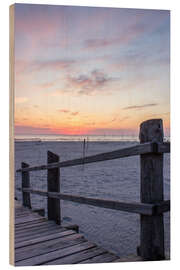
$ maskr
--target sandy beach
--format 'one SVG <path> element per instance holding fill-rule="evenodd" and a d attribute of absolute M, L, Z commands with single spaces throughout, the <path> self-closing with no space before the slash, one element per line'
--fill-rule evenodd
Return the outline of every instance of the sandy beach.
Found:
<path fill-rule="evenodd" d="M 139 156 L 120 159 L 115 160 L 89 164 L 66 168 L 61 168 L 61 190 L 63 193 L 86 196 L 110 199 L 128 202 L 135 201 L 140 202 L 140 175 Z M 114 252 L 118 255 L 122 256 L 136 253 L 136 249 L 139 244 L 139 232 L 140 228 L 139 215 L 135 214 L 106 209 L 81 204 L 61 201 L 62 211 L 62 217 L 64 221 L 78 224 L 80 228 L 80 232 L 84 234 L 89 240 L 94 242 L 105 248 Z M 83 151 L 83 143 L 75 141 L 61 142 L 39 142 L 33 141 L 21 142 L 15 142 L 15 169 L 20 168 L 22 161 L 27 163 L 31 166 L 45 164 L 47 163 L 47 151 L 49 150 L 59 155 L 61 161 L 82 157 Z M 89 142 L 86 148 L 85 155 L 91 155 L 111 151 L 137 144 L 137 142 Z M 46 190 L 47 186 L 47 178 L 46 171 L 30 172 L 31 187 Z M 164 199 L 169 199 L 170 195 L 170 154 L 164 154 Z M 170 240 L 170 226 L 169 213 L 164 214 L 165 232 L 165 242 L 166 252 L 169 252 Z M 37 195 L 31 195 L 31 201 L 33 208 L 39 208 L 47 206 L 45 198 Z M 15 187 L 21 187 L 21 177 L 20 173 L 15 173 Z M 21 201 L 21 192 L 16 191 L 16 197 Z"/>

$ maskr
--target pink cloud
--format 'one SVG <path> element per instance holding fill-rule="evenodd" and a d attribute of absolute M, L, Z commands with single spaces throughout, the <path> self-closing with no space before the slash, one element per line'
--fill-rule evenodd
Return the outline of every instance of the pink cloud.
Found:
<path fill-rule="evenodd" d="M 62 113 L 71 114 L 69 115 L 75 116 L 79 114 L 79 112 L 77 111 L 74 112 L 67 109 L 59 109 L 58 112 Z"/>
<path fill-rule="evenodd" d="M 69 113 L 70 111 L 66 109 L 61 109 L 57 111 L 64 113 Z"/>
<path fill-rule="evenodd" d="M 99 70 L 94 70 L 89 74 L 88 75 L 80 74 L 79 76 L 75 77 L 68 76 L 67 78 L 68 84 L 69 87 L 73 89 L 77 89 L 79 94 L 84 94 L 89 95 L 101 89 L 107 84 L 111 81 L 115 79 L 108 76 L 108 75 L 103 72 Z"/>

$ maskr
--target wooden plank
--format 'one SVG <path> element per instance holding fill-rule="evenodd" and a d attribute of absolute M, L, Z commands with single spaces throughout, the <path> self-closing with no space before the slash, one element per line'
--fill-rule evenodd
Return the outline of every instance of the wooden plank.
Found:
<path fill-rule="evenodd" d="M 15 229 L 22 228 L 20 227 L 24 226 L 24 228 L 28 227 L 32 225 L 33 226 L 37 224 L 40 224 L 48 221 L 47 220 L 46 218 L 41 218 L 40 220 L 30 221 L 32 222 L 23 223 L 15 224 Z"/>
<path fill-rule="evenodd" d="M 110 209 L 123 211 L 147 215 L 152 215 L 154 206 L 153 204 L 139 203 L 135 202 L 127 203 L 118 201 L 108 200 L 99 199 L 95 198 L 78 196 L 65 194 L 53 192 L 48 192 L 30 189 L 25 190 L 31 193 L 54 198 L 58 198 L 62 200 L 65 200 L 79 203 L 91 205 L 104 208 L 108 208 Z"/>
<path fill-rule="evenodd" d="M 31 212 L 29 208 L 25 208 L 24 206 L 24 208 L 22 207 L 20 208 L 16 209 L 18 208 L 15 209 L 15 213 L 30 213 Z"/>
<path fill-rule="evenodd" d="M 39 216 L 40 217 L 33 217 L 29 216 L 31 217 L 26 218 L 28 217 L 24 218 L 20 218 L 17 220 L 15 220 L 15 225 L 27 223 L 41 220 L 44 220 L 44 218 Z"/>
<path fill-rule="evenodd" d="M 66 237 L 64 236 L 75 234 L 75 232 L 71 230 L 69 230 L 67 231 L 55 232 L 51 234 L 43 236 L 44 235 L 40 235 L 39 237 L 33 239 L 27 240 L 21 242 L 16 244 L 16 249 L 22 248 L 23 246 L 23 248 L 28 246 L 38 244 L 45 241 L 46 238 L 46 241 L 52 239 L 50 240 L 55 239 L 62 237 Z"/>
<path fill-rule="evenodd" d="M 80 264 L 84 264 L 95 263 L 106 263 L 111 262 L 119 258 L 116 255 L 108 253 L 105 253 L 94 257 L 90 259 L 81 261 Z"/>
<path fill-rule="evenodd" d="M 36 166 L 23 169 L 23 171 L 29 171 L 44 170 L 52 168 L 64 167 L 75 166 L 84 164 L 89 163 L 104 161 L 121 158 L 147 153 L 151 153 L 153 151 L 152 148 L 152 144 L 150 143 L 146 143 L 142 145 L 138 144 L 138 145 L 113 151 L 99 154 L 85 157 L 86 158 L 82 158 L 71 160 L 61 162 L 57 162 L 52 164 L 46 165 Z M 16 171 L 21 173 L 22 169 L 20 169 Z"/>
<path fill-rule="evenodd" d="M 73 246 L 51 252 L 38 256 L 34 257 L 24 260 L 20 261 L 15 263 L 16 266 L 27 266 L 40 265 L 56 259 L 64 257 L 78 252 L 84 250 L 94 247 L 95 247 L 95 245 L 89 242 L 85 242 Z"/>
<path fill-rule="evenodd" d="M 163 154 L 154 154 L 141 154 L 140 158 L 141 172 L 141 202 L 144 203 L 154 204 L 159 203 L 163 201 Z M 142 214 L 141 217 L 141 239 L 140 244 L 139 253 L 144 260 L 159 260 L 165 258 L 164 249 L 164 233 L 163 214 L 149 216 Z M 144 122 L 141 124 L 139 138 L 140 136 L 140 143 L 154 142 L 161 143 L 163 142 L 163 125 L 161 119 L 153 119 Z"/>
<path fill-rule="evenodd" d="M 63 231 L 66 229 L 60 228 L 59 228 L 55 226 L 52 225 L 52 226 L 40 228 L 38 229 L 34 229 L 30 231 L 26 231 L 22 232 L 24 231 L 16 232 L 15 235 L 15 239 L 16 241 L 20 241 L 22 238 L 26 238 L 30 236 L 31 237 L 40 233 L 44 233 L 46 232 L 50 233 L 54 231 Z"/>
<path fill-rule="evenodd" d="M 30 186 L 30 180 L 29 173 L 27 170 L 26 172 L 22 172 L 22 189 L 25 188 L 29 188 Z M 31 208 L 31 205 L 30 194 L 23 191 L 22 195 L 23 201 L 23 205 L 28 207 Z M 27 168 L 30 166 L 26 163 L 22 162 L 21 165 L 22 168 Z"/>
<path fill-rule="evenodd" d="M 47 240 L 40 242 L 40 243 L 25 247 L 18 249 L 15 252 L 15 258 L 16 262 L 19 261 L 37 256 L 38 256 L 51 252 L 69 247 L 85 242 L 85 240 L 82 235 L 78 234 L 73 234 L 65 237 L 49 239 L 47 242 Z"/>
<path fill-rule="evenodd" d="M 26 241 L 31 239 L 38 238 L 40 236 L 44 236 L 48 234 L 48 235 L 53 234 L 60 232 L 62 232 L 65 230 L 61 228 L 54 228 L 53 230 L 51 229 L 46 228 L 44 229 L 36 231 L 38 232 L 33 232 L 30 234 L 24 235 L 24 237 L 22 233 L 19 237 L 19 235 L 16 237 L 15 235 L 15 243 L 20 243 L 18 242 Z"/>
<path fill-rule="evenodd" d="M 34 212 L 30 213 L 27 213 L 23 215 L 17 215 L 16 214 L 15 219 L 18 220 L 22 218 L 26 218 L 27 216 L 27 218 L 32 217 L 36 217 L 34 218 L 40 217 L 40 215 L 36 213 L 32 213 Z"/>
<path fill-rule="evenodd" d="M 31 215 L 31 213 L 15 213 L 15 218 L 26 216 Z"/>
<path fill-rule="evenodd" d="M 54 168 L 52 169 L 48 169 L 47 184 L 48 188 L 48 192 L 60 192 L 60 169 L 58 168 Z M 55 220 L 57 224 L 60 224 L 61 222 L 60 203 L 60 200 L 56 198 L 52 198 L 48 197 L 48 220 Z M 48 164 L 50 164 L 55 162 L 59 162 L 59 156 L 49 151 L 48 152 L 47 160 Z"/>
<path fill-rule="evenodd" d="M 54 222 L 50 223 L 46 221 L 36 224 L 30 225 L 25 227 L 21 226 L 20 228 L 15 228 L 15 233 L 17 234 L 22 232 L 26 232 L 26 233 L 32 230 L 33 231 L 37 229 L 46 228 L 56 227 L 56 223 L 55 225 Z"/>
<path fill-rule="evenodd" d="M 57 239 L 53 239 L 48 241 L 42 242 L 40 243 L 42 244 L 34 245 L 33 244 L 34 248 L 28 249 L 28 254 L 26 249 L 21 252 L 15 254 L 15 258 L 16 262 L 32 258 L 42 256 L 47 254 L 48 256 L 51 252 L 55 252 L 60 250 L 60 254 L 64 252 L 63 251 L 70 247 L 70 248 L 74 248 L 73 247 L 87 242 L 85 240 L 81 235 L 77 234 L 74 234 L 69 236 Z M 38 245 L 38 249 L 37 247 Z"/>
<path fill-rule="evenodd" d="M 84 260 L 90 259 L 94 257 L 108 252 L 103 249 L 98 247 L 94 247 L 96 248 L 91 248 L 74 254 L 69 256 L 68 256 L 58 259 L 45 263 L 45 265 L 54 265 L 71 264 L 75 264 L 79 263 Z"/>
<path fill-rule="evenodd" d="M 48 226 L 55 223 L 52 221 L 53 222 L 49 221 L 47 222 L 46 218 L 44 221 L 37 222 L 32 224 L 27 224 L 29 223 L 25 224 L 23 224 L 20 226 L 19 224 L 18 228 L 16 225 L 15 230 L 17 232 L 22 230 L 27 231 L 28 229 L 32 229 L 38 227 L 36 228 L 40 227 L 39 228 L 44 226 Z"/>
<path fill-rule="evenodd" d="M 81 234 L 77 234 L 73 232 L 65 231 L 67 232 L 59 233 L 56 238 L 55 235 L 51 235 L 51 237 L 42 238 L 41 237 L 39 242 L 29 242 L 28 245 L 18 248 L 17 247 L 15 251 L 17 256 L 18 255 L 21 256 L 21 260 L 23 255 L 23 259 L 33 257 L 33 256 L 43 254 L 47 252 L 51 249 L 55 250 L 66 247 L 71 246 L 74 244 L 77 244 L 75 240 L 79 239 L 83 239 L 83 241 L 86 241 L 82 235 Z"/>

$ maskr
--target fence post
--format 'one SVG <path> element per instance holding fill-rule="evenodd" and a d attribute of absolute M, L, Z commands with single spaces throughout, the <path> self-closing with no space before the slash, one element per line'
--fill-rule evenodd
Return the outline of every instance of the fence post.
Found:
<path fill-rule="evenodd" d="M 47 179 L 48 191 L 49 192 L 60 192 L 60 169 L 58 168 L 54 168 L 52 169 L 48 169 Z M 60 200 L 55 198 L 49 198 L 48 196 L 48 219 L 56 221 L 56 223 L 60 225 L 61 223 L 60 203 Z M 59 156 L 49 151 L 47 153 L 47 161 L 48 163 L 52 163 L 59 162 Z"/>
<path fill-rule="evenodd" d="M 28 170 L 27 172 L 23 172 L 22 170 L 22 189 L 25 188 L 29 188 L 30 186 L 30 176 Z M 23 206 L 31 208 L 31 206 L 30 193 L 22 191 L 22 194 Z M 22 162 L 21 164 L 21 168 L 26 168 L 30 166 L 26 163 Z"/>
<path fill-rule="evenodd" d="M 140 155 L 141 177 L 141 203 L 158 203 L 163 201 L 163 154 L 151 153 L 153 154 L 144 154 Z M 140 235 L 140 242 L 139 255 L 145 260 L 160 260 L 165 258 L 164 249 L 164 233 L 163 214 L 155 214 L 151 216 L 141 215 L 140 220 L 141 224 Z M 139 139 L 140 137 L 140 143 L 153 142 L 163 142 L 163 124 L 161 119 L 153 119 L 141 123 L 140 128 Z"/>

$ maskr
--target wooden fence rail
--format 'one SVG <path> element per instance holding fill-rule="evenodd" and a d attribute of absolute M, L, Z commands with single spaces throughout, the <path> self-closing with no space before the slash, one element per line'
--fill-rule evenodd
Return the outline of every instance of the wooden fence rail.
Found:
<path fill-rule="evenodd" d="M 117 210 L 140 214 L 140 224 L 141 228 L 140 241 L 140 247 L 138 247 L 138 254 L 145 260 L 159 260 L 165 258 L 164 243 L 164 232 L 163 213 L 169 211 L 170 211 L 170 201 L 164 201 L 163 190 L 163 153 L 170 153 L 170 143 L 163 143 L 163 125 L 161 119 L 152 119 L 142 123 L 140 127 L 140 132 L 139 136 L 140 140 L 140 144 L 126 148 L 110 152 L 67 161 L 59 162 L 59 156 L 49 151 L 48 152 L 48 164 L 45 165 L 29 167 L 27 163 L 22 163 L 22 167 L 16 171 L 22 173 L 22 185 L 21 189 L 23 196 L 23 205 L 31 208 L 30 193 L 48 197 L 48 219 L 55 220 L 59 225 L 61 222 L 61 217 L 60 200 L 64 200 Z M 140 193 L 141 195 L 141 203 L 133 202 L 125 203 L 125 202 L 78 196 L 70 194 L 62 194 L 60 191 L 60 168 L 78 165 L 127 157 L 136 155 L 140 155 L 141 187 Z M 47 191 L 37 190 L 30 188 L 29 171 L 48 170 L 47 179 L 48 189 Z"/>
<path fill-rule="evenodd" d="M 170 151 L 170 143 L 168 142 L 161 143 L 153 142 L 154 143 L 149 142 L 148 143 L 138 144 L 138 145 L 125 148 L 110 152 L 103 153 L 99 154 L 71 160 L 69 160 L 61 162 L 52 162 L 54 163 L 44 165 L 29 167 L 18 169 L 17 172 L 35 171 L 52 169 L 54 168 L 58 168 L 74 166 L 97 162 L 105 161 L 133 156 L 143 154 L 154 153 L 158 154 L 159 153 L 169 153 Z"/>
<path fill-rule="evenodd" d="M 148 215 L 154 215 L 158 213 L 158 214 L 169 211 L 170 209 L 170 202 L 169 200 L 154 204 L 150 204 L 133 202 L 129 202 L 129 203 L 117 201 L 100 199 L 99 198 L 87 197 L 73 195 L 54 192 L 49 192 L 27 188 L 23 188 L 23 189 L 20 188 L 17 190 L 22 191 L 28 193 L 36 194 L 38 195 L 56 199 L 60 200 L 64 200 L 85 204 L 91 205 L 99 207 L 106 208 L 128 212 L 141 214 Z"/>

